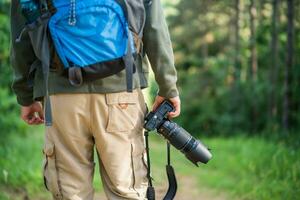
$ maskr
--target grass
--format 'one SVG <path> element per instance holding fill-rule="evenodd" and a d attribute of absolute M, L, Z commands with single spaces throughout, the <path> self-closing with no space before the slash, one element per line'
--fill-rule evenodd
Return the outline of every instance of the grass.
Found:
<path fill-rule="evenodd" d="M 30 199 L 34 197 L 34 198 L 45 199 L 51 199 L 51 197 L 46 190 L 44 186 L 42 175 L 42 164 L 43 154 L 42 152 L 44 135 L 43 133 L 44 129 L 40 126 L 41 127 L 31 127 L 27 134 L 20 135 L 16 134 L 12 134 L 6 138 L 7 141 L 1 146 L 0 153 L 0 200 L 9 200 L 7 199 L 18 200 L 15 198 L 19 198 L 23 200 L 23 196 L 28 195 Z M 95 170 L 95 175 L 94 184 L 97 191 L 102 191 L 99 170 Z M 17 195 L 16 197 L 12 197 L 12 195 Z"/>
<path fill-rule="evenodd" d="M 0 158 L 0 192 L 2 195 L 0 199 L 8 199 L 8 197 L 17 193 L 21 195 L 26 195 L 28 192 L 30 197 L 37 192 L 43 195 L 44 191 L 40 189 L 43 187 L 43 179 L 41 178 L 42 172 L 41 173 L 42 165 L 42 156 L 43 138 L 42 129 L 39 127 L 38 129 L 33 131 L 32 129 L 26 134 L 12 134 L 6 136 L 5 141 L 1 141 Z"/>
<path fill-rule="evenodd" d="M 251 200 L 267 200 L 298 199 L 300 195 L 300 150 L 290 149 L 283 144 L 278 144 L 271 141 L 267 141 L 258 137 L 251 138 L 241 137 L 235 137 L 231 138 L 209 138 L 204 139 L 204 143 L 209 145 L 212 148 L 213 158 L 207 165 L 201 165 L 198 169 L 176 150 L 173 150 L 173 161 L 176 171 L 180 174 L 193 177 L 197 180 L 199 188 L 205 189 L 206 188 L 215 190 L 215 192 L 224 192 L 232 198 Z M 159 142 L 155 141 L 152 157 L 154 163 L 161 163 L 161 146 Z"/>
<path fill-rule="evenodd" d="M 172 148 L 172 162 L 178 177 L 188 177 L 195 180 L 196 184 L 192 190 L 199 190 L 204 191 L 207 189 L 216 193 L 225 194 L 232 199 L 259 200 L 278 199 L 292 200 L 297 199 L 300 194 L 300 150 L 291 148 L 273 141 L 268 141 L 259 137 L 248 138 L 235 136 L 231 138 L 204 138 L 203 142 L 212 148 L 213 158 L 207 165 L 202 165 L 198 168 L 191 163 L 179 152 Z M 11 199 L 16 200 L 19 198 L 11 196 L 24 193 L 34 200 L 38 196 L 39 199 L 50 199 L 49 195 L 44 188 L 41 173 L 41 167 L 43 139 L 43 131 L 41 127 L 24 135 L 13 134 L 7 137 L 6 144 L 1 146 L 0 153 L 0 200 L 4 200 Z M 150 140 L 151 150 L 151 158 L 153 169 L 152 173 L 156 186 L 166 182 L 165 167 L 166 159 L 165 155 L 166 150 L 162 139 L 155 134 L 151 134 Z M 96 170 L 94 184 L 97 191 L 101 191 L 101 183 L 98 170 Z M 179 188 L 183 182 L 178 178 Z"/>

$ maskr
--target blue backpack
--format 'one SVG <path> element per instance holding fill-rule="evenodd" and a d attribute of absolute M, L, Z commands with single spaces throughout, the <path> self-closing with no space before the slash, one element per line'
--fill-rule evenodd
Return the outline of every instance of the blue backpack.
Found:
<path fill-rule="evenodd" d="M 146 18 L 145 5 L 150 5 L 152 0 L 19 0 L 22 12 L 26 20 L 26 24 L 16 41 L 21 41 L 24 32 L 28 32 L 36 56 L 41 63 L 33 66 L 39 65 L 42 67 L 46 92 L 45 113 L 46 125 L 52 125 L 51 107 L 48 89 L 48 81 L 51 56 L 49 40 L 52 40 L 57 55 L 64 68 L 64 73 L 68 78 L 71 84 L 75 86 L 81 85 L 83 81 L 89 81 L 110 76 L 118 73 L 125 69 L 126 75 L 127 91 L 131 92 L 133 88 L 133 73 L 135 73 L 135 59 L 136 55 L 142 52 L 142 42 L 143 30 Z M 30 72 L 35 70 L 30 68 Z"/>
<path fill-rule="evenodd" d="M 125 68 L 127 75 L 127 89 L 132 90 L 132 74 L 135 70 L 133 57 L 136 52 L 132 33 L 130 30 L 129 23 L 127 19 L 127 8 L 125 3 L 121 4 L 120 1 L 112 0 L 54 0 L 53 2 L 56 12 L 50 19 L 48 24 L 51 36 L 57 53 L 65 69 L 68 69 L 68 76 L 71 84 L 76 85 L 81 85 L 83 78 L 86 80 L 93 80 L 106 77 L 117 73 Z"/>

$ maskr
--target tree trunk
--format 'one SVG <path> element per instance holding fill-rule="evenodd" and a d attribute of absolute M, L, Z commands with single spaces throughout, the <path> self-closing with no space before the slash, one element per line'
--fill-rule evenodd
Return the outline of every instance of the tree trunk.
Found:
<path fill-rule="evenodd" d="M 240 99 L 240 93 L 239 89 L 240 81 L 240 70 L 241 66 L 240 57 L 240 33 L 239 35 L 240 29 L 239 25 L 240 11 L 240 0 L 235 0 L 234 3 L 234 17 L 233 21 L 234 25 L 234 47 L 233 68 L 233 72 L 230 72 L 230 75 L 232 75 L 231 88 L 231 94 L 229 98 L 230 98 L 231 102 L 229 105 L 229 111 L 234 119 L 235 118 L 236 118 L 239 111 Z M 238 127 L 240 125 L 235 123 L 233 125 L 234 127 Z"/>
<path fill-rule="evenodd" d="M 250 70 L 250 76 L 253 83 L 255 84 L 255 83 L 257 79 L 257 59 L 256 40 L 256 9 L 255 0 L 250 0 L 249 12 L 250 16 L 250 49 L 251 53 L 250 58 L 250 67 L 249 72 Z"/>
<path fill-rule="evenodd" d="M 249 10 L 250 20 L 250 39 L 249 46 L 250 50 L 249 69 L 250 87 L 254 94 L 254 96 L 256 96 L 256 92 L 257 72 L 258 67 L 257 66 L 257 59 L 256 40 L 256 9 L 255 0 L 250 0 Z M 257 110 L 256 101 L 254 97 L 251 101 L 251 120 L 252 118 L 251 125 L 251 130 L 255 132 L 257 125 L 257 119 L 256 121 L 257 115 Z"/>
<path fill-rule="evenodd" d="M 235 3 L 235 38 L 235 50 L 234 67 L 235 67 L 234 72 L 234 78 L 235 84 L 239 84 L 237 83 L 240 78 L 240 70 L 241 66 L 240 57 L 240 48 L 239 39 L 240 39 L 239 35 L 240 29 L 239 25 L 240 11 L 240 0 L 236 0 Z"/>
<path fill-rule="evenodd" d="M 293 34 L 294 30 L 293 23 L 294 17 L 293 4 L 293 0 L 287 0 L 287 16 L 288 20 L 287 31 L 287 50 L 286 61 L 284 79 L 284 91 L 283 112 L 283 122 L 282 120 L 284 130 L 286 134 L 290 128 L 290 116 L 291 108 L 290 110 L 291 104 L 291 98 L 292 94 L 291 89 L 291 83 L 292 79 L 291 74 L 293 62 Z"/>
<path fill-rule="evenodd" d="M 271 126 L 271 128 L 274 127 L 277 115 L 278 110 L 277 105 L 277 93 L 278 89 L 277 84 L 279 70 L 278 57 L 278 7 L 279 1 L 277 0 L 273 0 L 272 5 L 273 8 L 272 21 L 271 52 L 271 64 L 269 73 L 271 86 L 270 84 L 269 99 L 268 111 L 269 119 L 269 123 Z"/>

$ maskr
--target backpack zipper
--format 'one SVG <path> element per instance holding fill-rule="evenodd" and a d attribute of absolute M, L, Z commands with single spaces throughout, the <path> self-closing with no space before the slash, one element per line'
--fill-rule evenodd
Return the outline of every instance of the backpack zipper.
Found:
<path fill-rule="evenodd" d="M 76 0 L 70 0 L 70 4 L 69 17 L 68 24 L 71 26 L 75 26 L 76 24 Z"/>

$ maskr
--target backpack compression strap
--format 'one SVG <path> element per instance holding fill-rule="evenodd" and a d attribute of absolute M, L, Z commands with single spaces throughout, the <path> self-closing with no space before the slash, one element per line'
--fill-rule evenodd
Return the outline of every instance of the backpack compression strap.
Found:
<path fill-rule="evenodd" d="M 131 40 L 129 36 L 128 38 L 127 47 L 127 51 L 125 55 L 124 57 L 123 55 L 123 59 L 125 66 L 126 76 L 127 92 L 132 92 L 133 90 L 133 73 L 135 73 L 134 59 L 132 54 L 131 45 Z"/>
<path fill-rule="evenodd" d="M 133 73 L 135 73 L 134 58 L 132 52 L 133 54 L 131 47 L 131 42 L 134 42 L 130 36 L 129 34 L 131 34 L 130 27 L 128 31 L 127 51 L 123 58 L 123 59 L 125 66 L 126 76 L 127 92 L 132 92 L 133 90 Z M 126 4 L 127 3 L 123 0 L 116 0 L 122 8 L 124 12 L 126 18 L 129 23 L 129 21 L 128 12 Z"/>
<path fill-rule="evenodd" d="M 49 15 L 45 15 L 40 18 L 39 21 L 31 31 L 28 31 L 28 34 L 31 35 L 31 41 L 35 50 L 36 55 L 41 62 L 43 74 L 45 88 L 46 92 L 45 97 L 45 125 L 47 126 L 51 126 L 52 124 L 52 119 L 51 106 L 49 94 L 49 90 L 48 83 L 49 75 L 50 57 L 48 36 L 47 38 L 48 30 L 48 26 L 47 28 L 49 17 L 50 19 L 50 13 Z"/>
<path fill-rule="evenodd" d="M 48 36 L 48 22 L 50 18 L 56 11 L 54 7 L 52 5 L 52 0 L 39 0 L 40 3 L 43 7 L 42 13 L 42 17 L 41 18 L 43 19 L 42 24 L 37 27 L 37 29 L 43 29 L 37 31 L 43 31 L 43 34 L 36 34 L 40 36 L 40 38 L 34 38 L 37 40 L 35 44 L 38 44 L 40 48 L 40 52 L 39 52 L 42 65 L 44 80 L 45 88 L 46 92 L 45 99 L 45 125 L 48 126 L 52 126 L 52 112 L 50 99 L 49 92 L 49 82 L 50 60 L 50 52 Z"/>

